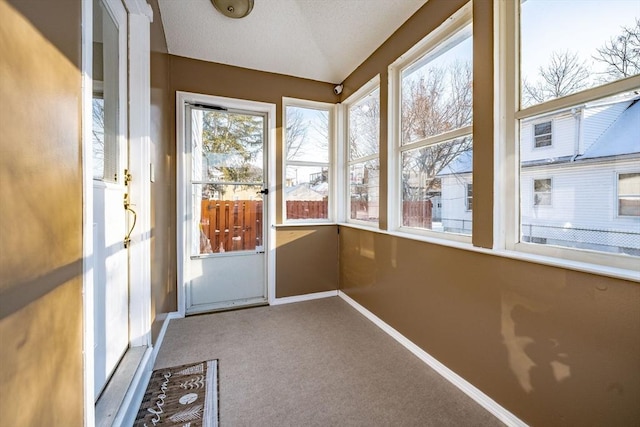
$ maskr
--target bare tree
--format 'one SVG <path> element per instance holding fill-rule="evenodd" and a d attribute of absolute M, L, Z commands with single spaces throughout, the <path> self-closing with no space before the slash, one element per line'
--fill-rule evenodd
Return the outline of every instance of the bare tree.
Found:
<path fill-rule="evenodd" d="M 373 154 L 377 153 L 379 149 L 380 111 L 379 96 L 370 96 L 361 101 L 349 109 L 349 143 L 350 159 L 356 159 Z"/>
<path fill-rule="evenodd" d="M 298 154 L 302 154 L 302 152 L 307 135 L 308 125 L 303 120 L 302 114 L 300 110 L 296 108 L 288 108 L 286 116 L 286 147 L 287 159 L 291 159 L 296 158 Z"/>
<path fill-rule="evenodd" d="M 621 32 L 618 36 L 612 37 L 601 47 L 596 50 L 598 54 L 592 55 L 595 60 L 606 64 L 606 70 L 601 74 L 601 78 L 604 82 L 617 80 L 623 78 L 635 75 L 640 73 L 640 19 L 636 19 L 635 26 L 623 27 Z"/>
<path fill-rule="evenodd" d="M 522 96 L 523 106 L 527 106 L 568 95 L 589 87 L 590 83 L 590 74 L 585 62 L 580 60 L 577 52 L 553 52 L 546 67 L 539 67 L 539 81 L 532 83 L 525 79 L 522 85 Z"/>
<path fill-rule="evenodd" d="M 472 68 L 470 62 L 456 62 L 449 66 L 432 68 L 427 75 L 406 85 L 403 89 L 402 122 L 402 141 L 407 143 L 471 125 L 472 121 Z M 433 189 L 439 186 L 438 174 L 463 153 L 472 149 L 472 139 L 468 136 L 418 149 L 403 156 L 402 163 L 404 176 L 403 183 L 403 200 L 422 200 Z M 417 187 L 414 185 L 417 179 Z"/>

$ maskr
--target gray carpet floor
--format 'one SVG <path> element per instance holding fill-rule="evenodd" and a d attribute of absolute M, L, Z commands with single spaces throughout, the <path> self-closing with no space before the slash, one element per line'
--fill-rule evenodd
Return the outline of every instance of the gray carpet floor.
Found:
<path fill-rule="evenodd" d="M 223 427 L 248 426 L 499 426 L 503 424 L 399 344 L 340 298 L 335 297 L 325 299 L 268 307 L 261 307 L 189 317 L 171 321 L 156 360 L 155 369 L 213 359 L 219 359 L 220 422 Z"/>

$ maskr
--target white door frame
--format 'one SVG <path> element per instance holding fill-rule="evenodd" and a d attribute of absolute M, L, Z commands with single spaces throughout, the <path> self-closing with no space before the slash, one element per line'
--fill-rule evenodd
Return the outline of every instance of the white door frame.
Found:
<path fill-rule="evenodd" d="M 133 177 L 130 187 L 131 202 L 136 205 L 138 218 L 136 227 L 131 237 L 130 256 L 130 346 L 148 346 L 144 359 L 148 360 L 151 353 L 151 301 L 150 272 L 151 245 L 150 154 L 150 24 L 153 15 L 151 7 L 143 0 L 103 0 L 107 2 L 118 2 L 126 8 L 128 17 L 128 65 L 129 105 L 128 117 L 129 167 Z M 93 275 L 95 261 L 93 255 L 93 168 L 92 145 L 93 49 L 93 0 L 82 0 L 82 160 L 83 194 L 83 367 L 84 401 L 84 425 L 90 427 L 95 424 L 94 388 L 94 308 Z M 128 393 L 123 406 L 130 402 L 132 396 Z M 141 372 L 136 372 L 136 378 L 142 378 Z"/>
<path fill-rule="evenodd" d="M 232 109 L 267 113 L 267 139 L 264 150 L 267 154 L 267 181 L 264 186 L 270 190 L 266 196 L 267 200 L 266 222 L 267 228 L 265 232 L 266 241 L 265 250 L 267 270 L 266 276 L 267 286 L 267 297 L 269 304 L 273 303 L 275 296 L 275 196 L 275 186 L 276 105 L 268 103 L 177 91 L 176 96 L 176 179 L 177 249 L 178 311 L 181 316 L 186 316 L 187 300 L 186 296 L 188 279 L 185 268 L 190 258 L 187 242 L 187 236 L 186 231 L 189 226 L 186 214 L 187 192 L 185 191 L 189 177 L 185 175 L 188 169 L 187 160 L 184 150 L 186 139 L 186 125 L 185 108 L 187 103 L 194 103 L 219 106 Z"/>

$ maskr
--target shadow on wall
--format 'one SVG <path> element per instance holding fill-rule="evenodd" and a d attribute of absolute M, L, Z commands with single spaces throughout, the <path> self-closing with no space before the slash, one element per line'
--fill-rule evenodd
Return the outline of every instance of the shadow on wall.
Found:
<path fill-rule="evenodd" d="M 640 350 L 640 286 L 636 283 L 432 244 L 348 227 L 340 227 L 340 289 L 414 343 L 524 421 L 533 425 L 635 425 L 640 418 L 640 372 L 638 365 Z"/>

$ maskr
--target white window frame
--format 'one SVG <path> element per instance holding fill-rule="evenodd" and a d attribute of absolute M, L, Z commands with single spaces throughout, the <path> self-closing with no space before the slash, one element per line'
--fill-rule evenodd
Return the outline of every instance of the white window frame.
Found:
<path fill-rule="evenodd" d="M 355 224 L 366 227 L 379 228 L 379 220 L 374 222 L 354 219 L 350 218 L 351 206 L 350 179 L 350 167 L 357 164 L 365 163 L 372 160 L 378 160 L 380 167 L 380 140 L 378 140 L 378 149 L 377 153 L 355 159 L 350 159 L 350 126 L 350 118 L 349 111 L 351 107 L 364 99 L 377 89 L 380 90 L 380 75 L 378 74 L 371 80 L 363 85 L 343 102 L 342 112 L 344 127 L 341 140 L 343 141 L 341 149 L 344 159 L 345 168 L 344 169 L 344 180 L 343 187 L 344 193 L 343 204 L 344 208 L 345 222 Z M 381 175 L 378 179 L 382 179 Z"/>
<path fill-rule="evenodd" d="M 631 219 L 639 217 L 635 215 L 624 215 L 620 213 L 620 175 L 640 174 L 640 170 L 632 171 L 628 171 L 620 172 L 616 173 L 615 188 L 615 202 L 614 207 L 615 205 L 616 218 L 623 219 Z M 627 194 L 622 194 L 623 196 Z"/>
<path fill-rule="evenodd" d="M 533 178 L 531 183 L 532 187 L 532 199 L 531 203 L 534 208 L 549 208 L 553 207 L 553 179 L 549 177 L 550 178 Z M 536 181 L 547 181 L 547 179 L 550 183 L 550 189 L 548 192 L 544 192 L 536 191 Z M 536 194 L 549 194 L 549 203 L 536 203 Z"/>
<path fill-rule="evenodd" d="M 496 110 L 500 119 L 496 123 L 496 154 L 494 188 L 495 192 L 494 223 L 494 249 L 514 252 L 511 256 L 520 256 L 515 253 L 522 253 L 521 257 L 555 265 L 600 273 L 618 277 L 637 277 L 640 270 L 640 264 L 637 257 L 573 248 L 534 244 L 520 241 L 520 149 L 519 121 L 605 98 L 609 96 L 637 89 L 640 85 L 640 76 L 633 76 L 525 108 L 519 108 L 520 77 L 519 72 L 519 2 L 495 2 L 497 34 L 495 44 L 496 58 L 495 62 L 498 66 L 494 75 L 495 87 Z"/>
<path fill-rule="evenodd" d="M 553 145 L 553 135 L 554 121 L 550 119 L 551 120 L 543 120 L 532 123 L 532 129 L 533 149 L 538 150 L 551 148 Z M 549 133 L 542 134 L 537 136 L 535 130 L 536 126 L 548 123 L 551 128 Z M 538 146 L 537 138 L 540 136 L 545 136 L 550 135 L 550 142 L 548 145 L 544 145 Z"/>
<path fill-rule="evenodd" d="M 282 180 L 283 187 L 282 198 L 282 224 L 287 226 L 292 225 L 328 224 L 335 223 L 336 215 L 336 195 L 337 181 L 335 164 L 336 164 L 335 136 L 336 108 L 335 104 L 299 99 L 295 98 L 283 97 L 282 106 Z M 328 167 L 328 173 L 329 187 L 328 194 L 328 218 L 324 219 L 288 219 L 286 216 L 286 198 L 284 190 L 286 183 L 286 171 L 288 166 L 315 167 Z M 287 117 L 286 113 L 287 107 L 294 107 L 328 111 L 328 162 L 298 161 L 287 161 L 286 142 L 286 129 Z"/>
<path fill-rule="evenodd" d="M 387 212 L 389 228 L 393 231 L 426 237 L 428 239 L 451 241 L 472 244 L 472 236 L 447 232 L 443 232 L 402 226 L 402 174 L 401 159 L 404 152 L 411 151 L 467 136 L 473 137 L 472 125 L 401 145 L 401 114 L 402 72 L 431 51 L 446 43 L 468 25 L 472 23 L 472 5 L 470 1 L 446 20 L 438 27 L 396 60 L 388 68 L 389 81 L 388 114 L 388 203 Z"/>
<path fill-rule="evenodd" d="M 468 212 L 472 212 L 473 198 L 473 182 L 467 182 L 465 185 L 465 203 L 466 211 Z M 471 186 L 471 197 L 469 194 L 469 189 Z"/>

